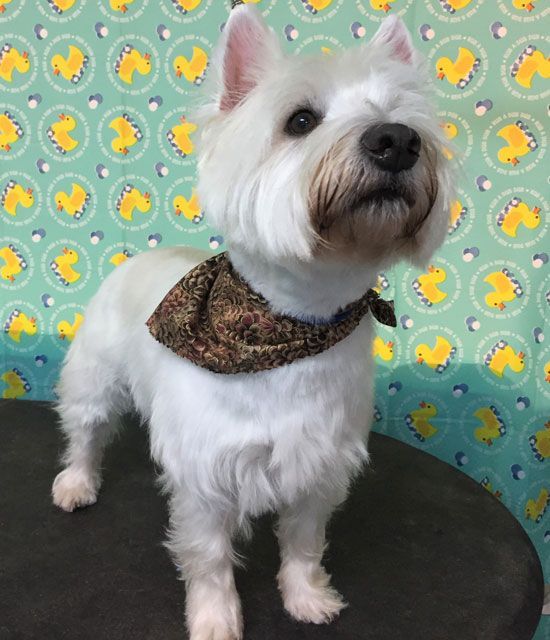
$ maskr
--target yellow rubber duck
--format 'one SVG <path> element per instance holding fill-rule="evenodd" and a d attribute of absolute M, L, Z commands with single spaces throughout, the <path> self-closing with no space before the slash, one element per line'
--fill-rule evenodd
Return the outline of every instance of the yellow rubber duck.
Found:
<path fill-rule="evenodd" d="M 48 2 L 52 8 L 56 13 L 61 14 L 66 11 L 72 8 L 76 1 L 77 0 L 48 0 Z"/>
<path fill-rule="evenodd" d="M 519 281 L 515 278 L 515 275 L 506 268 L 502 268 L 500 271 L 496 271 L 489 274 L 485 277 L 483 281 L 491 285 L 495 290 L 485 296 L 485 301 L 488 307 L 497 308 L 501 311 L 506 308 L 505 302 L 510 302 L 523 295 L 523 288 Z"/>
<path fill-rule="evenodd" d="M 67 57 L 64 57 L 60 54 L 56 54 L 52 57 L 51 64 L 54 75 L 61 76 L 75 85 L 80 81 L 89 62 L 89 58 L 77 47 L 73 45 L 69 45 L 69 53 Z"/>
<path fill-rule="evenodd" d="M 492 447 L 494 441 L 506 434 L 506 427 L 497 408 L 492 406 L 481 407 L 474 412 L 473 416 L 477 418 L 481 421 L 482 425 L 474 430 L 474 435 L 475 439 Z"/>
<path fill-rule="evenodd" d="M 544 367 L 545 378 L 545 382 L 550 383 L 550 361 L 546 363 Z"/>
<path fill-rule="evenodd" d="M 15 343 L 20 343 L 22 334 L 30 336 L 37 334 L 37 325 L 35 317 L 28 317 L 25 313 L 18 309 L 13 309 L 4 325 L 4 331 Z"/>
<path fill-rule="evenodd" d="M 129 147 L 131 147 L 141 140 L 143 135 L 138 125 L 127 113 L 123 113 L 121 116 L 114 118 L 109 125 L 109 128 L 114 129 L 119 135 L 112 140 L 111 145 L 114 152 L 126 155 L 129 153 Z"/>
<path fill-rule="evenodd" d="M 31 391 L 31 387 L 30 385 L 20 370 L 14 367 L 14 368 L 3 373 L 0 377 L 0 379 L 8 385 L 6 389 L 3 389 L 2 398 L 7 399 L 16 399 Z"/>
<path fill-rule="evenodd" d="M 23 129 L 14 117 L 9 111 L 6 110 L 2 113 L 0 113 L 0 149 L 9 152 L 12 144 L 18 141 L 23 137 L 24 133 Z"/>
<path fill-rule="evenodd" d="M 115 63 L 115 71 L 121 80 L 127 84 L 132 84 L 135 71 L 141 75 L 148 75 L 151 70 L 151 57 L 149 53 L 142 54 L 130 44 L 125 44 Z"/>
<path fill-rule="evenodd" d="M 60 282 L 65 286 L 74 283 L 80 279 L 81 275 L 80 273 L 73 269 L 71 265 L 76 264 L 79 260 L 79 256 L 77 252 L 64 246 L 62 250 L 62 254 L 58 255 L 50 264 L 50 267 Z"/>
<path fill-rule="evenodd" d="M 184 158 L 194 152 L 194 145 L 189 135 L 197 130 L 197 125 L 186 120 L 185 116 L 181 116 L 180 119 L 181 124 L 173 126 L 167 133 L 167 138 L 171 146 L 179 157 Z"/>
<path fill-rule="evenodd" d="M 173 3 L 177 11 L 184 15 L 188 12 L 193 10 L 199 6 L 202 0 L 172 0 L 172 4 Z M 251 0 L 256 3 L 262 0 Z M 250 0 L 244 0 L 245 3 L 252 1 Z"/>
<path fill-rule="evenodd" d="M 147 213 L 151 208 L 151 203 L 150 194 L 146 192 L 142 194 L 140 190 L 130 184 L 126 184 L 117 200 L 116 208 L 122 218 L 128 221 L 132 221 L 134 211 L 136 208 L 143 213 Z"/>
<path fill-rule="evenodd" d="M 393 341 L 384 342 L 380 336 L 376 336 L 373 342 L 373 348 L 372 352 L 375 359 L 378 355 L 382 361 L 391 361 L 393 358 L 393 348 L 394 344 Z"/>
<path fill-rule="evenodd" d="M 425 363 L 428 367 L 435 369 L 437 373 L 441 373 L 449 366 L 452 359 L 456 353 L 456 347 L 452 346 L 446 338 L 438 335 L 433 349 L 429 347 L 426 343 L 422 343 L 417 346 L 415 350 L 416 361 L 419 365 Z"/>
<path fill-rule="evenodd" d="M 537 431 L 534 435 L 530 436 L 529 441 L 532 451 L 536 460 L 540 462 L 550 458 L 550 421 L 546 421 L 542 430 Z"/>
<path fill-rule="evenodd" d="M 118 266 L 129 259 L 132 255 L 126 248 L 121 252 L 115 253 L 109 260 L 110 263 L 116 266 Z"/>
<path fill-rule="evenodd" d="M 79 220 L 83 215 L 90 200 L 90 195 L 80 184 L 72 182 L 72 190 L 70 195 L 63 191 L 57 192 L 54 197 L 56 204 L 57 211 L 61 211 L 65 210 L 67 214 L 77 220 Z"/>
<path fill-rule="evenodd" d="M 456 231 L 460 226 L 464 220 L 466 216 L 468 211 L 466 207 L 462 205 L 461 200 L 455 200 L 451 203 L 450 212 L 450 227 L 449 232 L 452 233 Z"/>
<path fill-rule="evenodd" d="M 441 80 L 446 79 L 451 84 L 460 89 L 464 89 L 472 80 L 480 65 L 480 61 L 471 50 L 464 47 L 459 47 L 457 58 L 453 61 L 447 57 L 441 57 L 436 61 L 437 77 Z"/>
<path fill-rule="evenodd" d="M 57 325 L 58 337 L 62 340 L 67 339 L 68 342 L 72 342 L 76 334 L 82 323 L 84 318 L 81 313 L 76 312 L 75 311 L 72 324 L 65 320 L 60 321 Z"/>
<path fill-rule="evenodd" d="M 533 135 L 525 124 L 521 120 L 517 120 L 514 124 L 510 124 L 503 127 L 497 132 L 497 136 L 502 138 L 509 144 L 498 151 L 498 157 L 499 161 L 505 164 L 511 164 L 515 166 L 520 162 L 518 158 L 536 150 L 539 146 Z"/>
<path fill-rule="evenodd" d="M 187 200 L 183 195 L 178 195 L 174 198 L 173 203 L 175 215 L 178 216 L 182 215 L 193 223 L 197 224 L 202 220 L 204 215 L 201 209 L 196 191 L 192 189 L 191 199 Z"/>
<path fill-rule="evenodd" d="M 499 499 L 502 497 L 502 492 L 498 490 L 494 490 L 493 487 L 492 483 L 490 481 L 488 476 L 486 476 L 480 481 L 480 485 L 495 497 Z"/>
<path fill-rule="evenodd" d="M 1 14 L 5 13 L 6 9 L 6 6 L 10 4 L 13 1 L 11 0 L 2 0 L 0 3 L 0 14 Z"/>
<path fill-rule="evenodd" d="M 124 14 L 128 11 L 128 5 L 131 5 L 135 0 L 109 0 L 110 8 L 116 12 L 120 12 Z"/>
<path fill-rule="evenodd" d="M 201 47 L 193 46 L 192 58 L 189 61 L 185 56 L 180 55 L 175 58 L 173 62 L 173 67 L 178 78 L 179 78 L 183 75 L 188 82 L 198 85 L 200 85 L 204 79 L 208 65 L 208 55 Z"/>
<path fill-rule="evenodd" d="M 15 277 L 23 271 L 27 269 L 27 262 L 23 255 L 19 251 L 16 246 L 11 243 L 0 248 L 0 259 L 4 260 L 4 265 L 0 269 L 0 276 L 4 279 L 14 283 Z"/>
<path fill-rule="evenodd" d="M 541 209 L 536 206 L 531 208 L 518 197 L 513 197 L 499 213 L 497 217 L 497 226 L 500 227 L 505 234 L 511 237 L 516 237 L 519 225 L 522 224 L 529 229 L 536 229 L 540 224 L 541 220 L 540 213 Z"/>
<path fill-rule="evenodd" d="M 472 0 L 439 0 L 442 8 L 452 14 L 465 8 L 471 4 Z"/>
<path fill-rule="evenodd" d="M 0 199 L 0 203 L 6 212 L 10 215 L 15 217 L 17 213 L 17 206 L 20 205 L 25 208 L 30 208 L 34 203 L 34 197 L 32 188 L 28 187 L 26 190 L 18 183 L 14 180 L 9 180 L 6 186 L 3 190 Z"/>
<path fill-rule="evenodd" d="M 529 44 L 520 54 L 516 59 L 513 64 L 510 71 L 511 75 L 519 85 L 525 88 L 531 88 L 533 79 L 536 73 L 545 79 L 550 78 L 550 58 L 545 57 L 543 53 L 533 44 Z"/>
<path fill-rule="evenodd" d="M 370 4 L 372 8 L 376 11 L 383 11 L 387 13 L 392 9 L 391 4 L 396 0 L 370 0 Z"/>
<path fill-rule="evenodd" d="M 62 113 L 58 116 L 60 121 L 53 124 L 47 129 L 47 135 L 57 152 L 63 155 L 73 150 L 79 145 L 78 141 L 71 137 L 69 132 L 74 130 L 78 124 L 73 116 Z"/>
<path fill-rule="evenodd" d="M 531 519 L 537 523 L 541 521 L 545 513 L 550 502 L 550 495 L 549 490 L 543 487 L 540 491 L 536 500 L 532 499 L 528 500 L 525 507 L 525 515 L 526 519 Z"/>
<path fill-rule="evenodd" d="M 446 138 L 450 140 L 454 139 L 458 134 L 458 130 L 457 126 L 453 123 L 449 122 L 445 122 L 440 125 Z M 442 151 L 445 157 L 450 160 L 454 157 L 453 151 L 447 147 L 443 147 Z"/>
<path fill-rule="evenodd" d="M 505 340 L 501 340 L 493 345 L 488 353 L 484 355 L 484 362 L 491 372 L 499 378 L 503 377 L 505 368 L 508 367 L 515 373 L 520 373 L 524 370 L 525 364 L 525 355 L 522 351 L 516 352 Z"/>
<path fill-rule="evenodd" d="M 512 0 L 513 7 L 519 10 L 523 10 L 529 12 L 533 11 L 535 8 L 535 4 L 533 4 L 539 0 Z"/>
<path fill-rule="evenodd" d="M 428 273 L 424 273 L 413 281 L 412 286 L 421 302 L 427 306 L 440 303 L 449 295 L 441 290 L 436 286 L 446 280 L 446 273 L 444 269 L 430 265 L 428 268 Z"/>
<path fill-rule="evenodd" d="M 13 80 L 13 72 L 17 71 L 22 74 L 24 74 L 28 72 L 30 68 L 30 62 L 27 51 L 20 52 L 10 44 L 5 43 L 0 50 L 0 78 L 10 84 Z"/>
<path fill-rule="evenodd" d="M 420 409 L 416 409 L 405 416 L 405 422 L 408 428 L 413 434 L 413 436 L 421 442 L 422 442 L 436 434 L 439 430 L 428 421 L 437 415 L 437 408 L 432 404 L 423 401 L 419 403 Z"/>

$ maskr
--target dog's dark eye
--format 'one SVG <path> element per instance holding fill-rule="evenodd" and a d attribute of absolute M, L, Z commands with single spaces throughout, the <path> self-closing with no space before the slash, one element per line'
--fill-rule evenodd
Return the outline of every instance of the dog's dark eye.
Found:
<path fill-rule="evenodd" d="M 289 135 L 300 136 L 308 134 L 320 123 L 317 115 L 311 111 L 303 109 L 293 114 L 288 120 L 286 124 L 285 130 Z"/>

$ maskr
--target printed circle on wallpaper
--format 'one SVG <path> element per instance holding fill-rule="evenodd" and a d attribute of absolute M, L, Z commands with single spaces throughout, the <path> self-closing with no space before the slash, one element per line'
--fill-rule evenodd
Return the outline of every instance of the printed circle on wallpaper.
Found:
<path fill-rule="evenodd" d="M 189 34 L 177 39 L 166 52 L 164 66 L 165 76 L 169 83 L 175 91 L 184 95 L 194 93 L 206 78 L 210 61 L 212 45 L 204 36 Z"/>
<path fill-rule="evenodd" d="M 28 89 L 36 79 L 37 73 L 38 60 L 36 50 L 29 40 L 22 36 L 12 33 L 0 36 L 0 87 L 3 93 L 19 93 Z"/>
<path fill-rule="evenodd" d="M 550 212 L 548 202 L 539 191 L 522 186 L 518 186 L 504 191 L 491 201 L 487 216 L 487 227 L 493 238 L 501 245 L 505 247 L 526 248 L 531 247 L 539 243 L 542 247 L 548 232 L 548 216 Z"/>
<path fill-rule="evenodd" d="M 26 286 L 30 281 L 34 271 L 34 259 L 28 245 L 22 242 L 16 237 L 4 236 L 0 241 L 0 288 L 12 291 L 20 289 Z"/>
<path fill-rule="evenodd" d="M 97 204 L 97 195 L 96 190 L 91 180 L 80 174 L 69 172 L 65 172 L 56 176 L 49 185 L 47 195 L 48 210 L 57 223 L 64 227 L 75 228 L 81 227 L 88 223 L 94 216 Z"/>
<path fill-rule="evenodd" d="M 44 78 L 48 78 L 48 83 L 55 89 L 64 94 L 78 93 L 90 85 L 94 77 L 96 64 L 95 57 L 91 45 L 85 40 L 79 36 L 70 34 L 62 34 L 51 41 L 44 52 L 42 60 Z"/>
<path fill-rule="evenodd" d="M 159 125 L 157 132 L 157 145 L 160 149 L 163 156 L 168 160 L 176 163 L 180 165 L 189 165 L 195 161 L 196 140 L 198 125 L 191 120 L 185 110 L 177 108 L 170 111 L 164 116 Z"/>
<path fill-rule="evenodd" d="M 108 76 L 114 86 L 123 93 L 135 96 L 145 93 L 157 82 L 159 76 L 160 58 L 157 50 L 150 40 L 142 36 L 129 34 L 120 37 L 112 44 L 107 55 L 107 62 L 106 66 Z"/>
<path fill-rule="evenodd" d="M 150 144 L 150 128 L 144 116 L 134 108 L 120 105 L 112 108 L 105 112 L 99 122 L 97 133 L 97 139 L 103 153 L 111 160 L 119 164 L 129 163 L 139 159 L 144 155 Z"/>
<path fill-rule="evenodd" d="M 58 104 L 48 109 L 41 118 L 38 125 L 39 141 L 44 151 L 52 158 L 63 163 L 69 163 L 83 156 L 88 146 L 90 138 L 90 127 L 86 118 L 81 111 L 68 104 Z"/>
<path fill-rule="evenodd" d="M 35 178 L 24 172 L 18 171 L 10 171 L 0 175 L 0 219 L 8 225 L 16 227 L 27 225 L 36 219 L 40 214 L 43 204 L 42 191 Z"/>

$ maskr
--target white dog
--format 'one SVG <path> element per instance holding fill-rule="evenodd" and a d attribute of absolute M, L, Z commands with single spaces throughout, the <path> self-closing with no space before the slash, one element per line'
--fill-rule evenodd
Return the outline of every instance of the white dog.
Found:
<path fill-rule="evenodd" d="M 67 512 L 96 502 L 103 449 L 116 428 L 116 415 L 134 407 L 150 427 L 152 456 L 162 469 L 162 480 L 170 496 L 170 549 L 181 568 L 187 591 L 187 622 L 192 640 L 234 640 L 242 637 L 241 607 L 234 582 L 232 538 L 250 529 L 249 518 L 270 510 L 278 512 L 281 561 L 278 582 L 286 610 L 297 620 L 316 623 L 329 622 L 345 606 L 321 564 L 325 541 L 325 526 L 333 509 L 345 499 L 350 481 L 368 458 L 366 444 L 373 408 L 372 313 L 367 312 L 350 335 L 320 353 L 269 370 L 219 374 L 178 355 L 152 337 L 146 322 L 174 284 L 210 255 L 179 247 L 140 254 L 120 266 L 106 279 L 88 307 L 85 320 L 66 357 L 58 389 L 62 428 L 68 440 L 64 469 L 53 482 L 53 502 Z M 335 316 L 376 284 L 378 272 L 404 259 L 423 267 L 443 240 L 448 228 L 451 173 L 441 152 L 445 143 L 432 108 L 428 75 L 412 46 L 409 34 L 399 18 L 387 18 L 369 43 L 340 54 L 307 58 L 283 56 L 276 36 L 250 4 L 233 10 L 212 63 L 212 99 L 200 114 L 199 197 L 212 225 L 226 236 L 233 269 L 266 300 L 274 313 L 314 326 L 335 323 Z"/>

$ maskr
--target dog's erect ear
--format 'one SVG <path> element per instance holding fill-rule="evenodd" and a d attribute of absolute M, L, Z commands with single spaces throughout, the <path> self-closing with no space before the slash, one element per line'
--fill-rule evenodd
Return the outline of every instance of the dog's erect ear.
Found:
<path fill-rule="evenodd" d="M 396 15 L 391 15 L 383 20 L 380 27 L 371 40 L 369 44 L 381 43 L 385 43 L 391 47 L 394 57 L 399 60 L 407 64 L 411 64 L 413 59 L 414 49 L 412 42 L 411 36 L 403 21 Z"/>
<path fill-rule="evenodd" d="M 242 4 L 235 7 L 232 11 L 224 29 L 217 62 L 221 66 L 220 73 L 222 83 L 220 105 L 221 111 L 231 111 L 255 87 L 263 72 L 273 67 L 280 52 L 280 47 L 275 35 L 268 27 L 258 9 L 254 5 Z"/>

